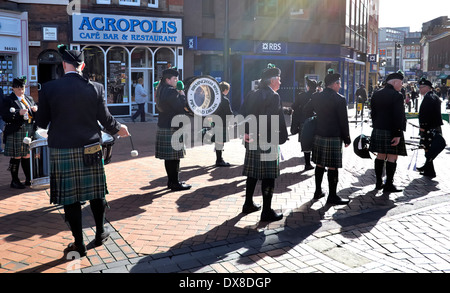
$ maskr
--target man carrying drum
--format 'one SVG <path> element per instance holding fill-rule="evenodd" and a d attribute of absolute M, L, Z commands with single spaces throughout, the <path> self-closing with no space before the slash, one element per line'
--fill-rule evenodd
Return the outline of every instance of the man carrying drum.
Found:
<path fill-rule="evenodd" d="M 36 119 L 37 126 L 44 129 L 48 127 L 48 145 L 50 153 L 50 202 L 54 204 L 63 205 L 66 219 L 76 241 L 68 246 L 67 251 L 76 251 L 82 256 L 86 256 L 86 247 L 83 241 L 81 201 L 89 201 L 93 213 L 96 226 L 95 245 L 100 246 L 108 239 L 110 232 L 104 228 L 106 203 L 105 196 L 108 192 L 106 185 L 106 179 L 102 157 L 101 142 L 101 132 L 98 122 L 103 126 L 105 131 L 112 135 L 126 137 L 130 135 L 126 126 L 117 122 L 107 109 L 104 98 L 104 89 L 102 85 L 85 79 L 81 74 L 85 66 L 83 52 L 75 50 L 69 50 L 64 46 L 60 46 L 59 51 L 62 56 L 65 75 L 60 79 L 46 83 L 40 92 L 39 99 L 39 108 Z"/>

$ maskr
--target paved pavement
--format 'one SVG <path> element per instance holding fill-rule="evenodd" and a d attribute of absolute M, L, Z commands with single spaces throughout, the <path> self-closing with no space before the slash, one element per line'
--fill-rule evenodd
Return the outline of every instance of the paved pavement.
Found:
<path fill-rule="evenodd" d="M 450 237 L 450 174 L 447 161 L 450 157 L 450 148 L 445 149 L 435 164 L 438 176 L 432 180 L 421 176 L 413 170 L 416 160 L 419 167 L 423 162 L 423 151 L 409 151 L 409 156 L 400 158 L 395 184 L 405 189 L 402 193 L 386 194 L 374 191 L 373 160 L 364 160 L 354 154 L 351 147 L 344 149 L 344 169 L 340 170 L 338 191 L 340 196 L 351 199 L 350 205 L 333 207 L 325 204 L 326 199 L 313 200 L 314 185 L 314 171 L 303 172 L 304 159 L 295 137 L 282 147 L 281 177 L 276 180 L 273 208 L 284 213 L 283 221 L 268 224 L 259 221 L 260 213 L 242 215 L 241 210 L 245 193 L 245 177 L 241 176 L 244 150 L 238 138 L 225 145 L 224 159 L 233 165 L 229 168 L 216 168 L 214 147 L 210 145 L 189 148 L 185 159 L 181 161 L 181 178 L 193 186 L 192 190 L 181 192 L 170 192 L 167 188 L 163 162 L 154 158 L 154 141 L 156 126 L 154 119 L 145 123 L 133 123 L 123 118 L 129 127 L 139 158 L 130 157 L 131 145 L 129 139 L 120 139 L 115 143 L 112 162 L 106 166 L 109 194 L 107 198 L 110 208 L 107 213 L 107 224 L 113 232 L 111 238 L 102 247 L 93 247 L 94 225 L 88 203 L 84 209 L 84 236 L 89 249 L 86 257 L 72 260 L 62 252 L 73 239 L 65 221 L 61 207 L 50 205 L 47 192 L 28 189 L 21 191 L 9 189 L 10 175 L 6 170 L 9 159 L 0 156 L 0 273 L 24 272 L 29 273 L 166 273 L 181 272 L 204 273 L 271 273 L 400 272 L 411 273 L 434 272 L 450 272 L 450 252 L 448 248 Z M 351 124 L 352 139 L 361 133 L 370 134 L 371 127 L 366 123 L 361 130 L 361 125 Z M 409 126 L 405 137 L 417 136 L 417 130 Z M 255 202 L 263 202 L 259 185 L 255 192 Z M 445 121 L 444 135 L 450 142 L 450 128 Z M 326 176 L 322 188 L 328 191 Z"/>

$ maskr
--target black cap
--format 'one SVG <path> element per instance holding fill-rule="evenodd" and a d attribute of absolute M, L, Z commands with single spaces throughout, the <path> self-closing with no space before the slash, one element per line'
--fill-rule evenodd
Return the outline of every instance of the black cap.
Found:
<path fill-rule="evenodd" d="M 278 77 L 281 76 L 281 70 L 278 68 L 273 64 L 268 64 L 268 67 L 262 71 L 261 79 L 266 80 L 266 79 L 270 79 L 274 77 Z"/>
<path fill-rule="evenodd" d="M 428 80 L 423 77 L 423 78 L 420 79 L 418 83 L 419 86 L 425 85 L 428 86 L 433 89 L 432 83 Z"/>
<path fill-rule="evenodd" d="M 170 68 L 163 71 L 163 78 L 171 78 L 175 76 L 176 77 L 180 76 L 179 75 L 179 73 L 177 69 L 175 68 Z"/>
<path fill-rule="evenodd" d="M 80 66 L 84 61 L 84 52 L 76 50 L 67 50 L 67 46 L 65 45 L 58 45 L 58 50 L 61 55 L 64 62 L 74 65 L 76 67 Z"/>
<path fill-rule="evenodd" d="M 338 81 L 341 77 L 341 75 L 339 74 L 333 73 L 329 73 L 325 78 L 325 86 L 327 87 Z"/>
<path fill-rule="evenodd" d="M 401 80 L 403 81 L 404 77 L 404 75 L 399 71 L 400 72 L 393 73 L 387 76 L 389 77 L 386 78 L 386 82 L 388 82 L 388 81 L 396 79 Z"/>
<path fill-rule="evenodd" d="M 20 88 L 25 87 L 26 83 L 27 83 L 27 79 L 26 76 L 21 76 L 23 77 L 17 77 L 13 79 L 13 82 L 12 87 L 15 88 Z"/>

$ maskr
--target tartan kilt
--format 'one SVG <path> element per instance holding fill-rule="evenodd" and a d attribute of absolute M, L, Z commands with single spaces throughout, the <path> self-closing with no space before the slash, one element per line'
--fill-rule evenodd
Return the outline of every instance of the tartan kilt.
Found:
<path fill-rule="evenodd" d="M 342 163 L 343 147 L 342 149 L 343 142 L 341 138 L 337 137 L 323 137 L 316 135 L 314 138 L 314 144 L 312 154 L 312 160 L 315 164 L 320 165 L 324 167 L 335 168 L 342 168 Z"/>
<path fill-rule="evenodd" d="M 85 166 L 83 160 L 84 148 L 64 149 L 49 148 L 50 156 L 50 203 L 62 205 L 69 205 L 77 202 L 98 199 L 104 199 L 106 194 L 108 194 L 103 160 L 99 164 L 92 166 Z"/>
<path fill-rule="evenodd" d="M 391 132 L 392 131 L 387 130 L 373 129 L 372 134 L 370 141 L 370 146 L 368 150 L 374 153 L 389 154 L 403 156 L 407 156 L 406 144 L 405 143 L 404 135 L 402 132 L 399 145 L 394 147 L 390 145 L 393 138 Z"/>
<path fill-rule="evenodd" d="M 269 156 L 273 156 L 273 160 L 261 160 L 265 157 L 261 156 L 264 154 L 269 154 L 271 151 L 271 149 L 264 151 L 259 148 L 256 150 L 250 150 L 247 146 L 245 157 L 244 166 L 242 175 L 245 176 L 257 179 L 274 179 L 280 176 L 279 157 L 280 149 L 279 151 L 279 146 L 270 145 L 272 149 L 275 149 L 275 153 Z"/>
<path fill-rule="evenodd" d="M 172 140 L 173 134 L 178 130 L 174 128 L 158 128 L 156 138 L 156 148 L 155 157 L 162 160 L 179 160 L 183 158 L 186 154 L 185 147 L 183 140 L 183 136 L 180 137 L 180 139 L 175 141 L 174 144 L 175 150 L 172 145 Z"/>
<path fill-rule="evenodd" d="M 29 145 L 23 143 L 24 138 L 28 136 L 33 139 L 34 137 L 34 124 L 25 123 L 18 131 L 6 136 L 4 155 L 8 157 L 25 157 L 30 154 L 30 149 Z"/>

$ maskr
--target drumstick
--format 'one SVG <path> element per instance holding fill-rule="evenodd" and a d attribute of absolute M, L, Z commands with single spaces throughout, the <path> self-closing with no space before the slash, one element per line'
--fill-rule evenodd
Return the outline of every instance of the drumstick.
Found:
<path fill-rule="evenodd" d="M 131 156 L 134 157 L 138 157 L 138 155 L 139 155 L 137 150 L 135 150 L 131 134 L 129 137 L 130 137 L 130 141 L 132 146 Z"/>

